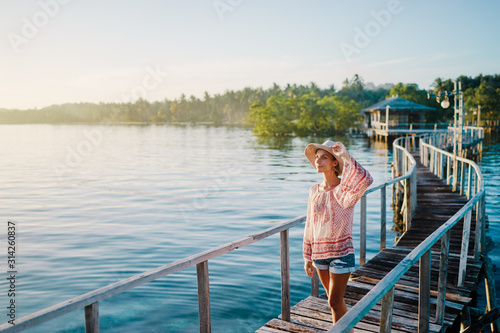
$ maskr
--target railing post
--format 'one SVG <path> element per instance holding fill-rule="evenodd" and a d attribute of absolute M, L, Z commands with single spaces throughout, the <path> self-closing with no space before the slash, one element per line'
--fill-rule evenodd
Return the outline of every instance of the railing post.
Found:
<path fill-rule="evenodd" d="M 486 205 L 485 198 L 485 192 L 479 201 L 478 201 L 476 210 L 476 223 L 475 240 L 475 244 L 474 259 L 479 260 L 481 255 L 486 254 L 485 243 L 485 203 Z"/>
<path fill-rule="evenodd" d="M 439 176 L 439 153 L 436 149 L 434 152 L 434 173 L 438 178 Z"/>
<path fill-rule="evenodd" d="M 210 299 L 209 282 L 208 261 L 204 261 L 196 265 L 197 274 L 198 292 L 199 314 L 200 333 L 210 333 L 211 331 Z"/>
<path fill-rule="evenodd" d="M 366 261 L 366 204 L 367 200 L 366 199 L 366 195 L 361 196 L 360 218 L 360 266 L 364 265 Z"/>
<path fill-rule="evenodd" d="M 319 297 L 319 277 L 316 270 L 313 270 L 313 276 L 311 279 L 311 296 L 315 297 Z"/>
<path fill-rule="evenodd" d="M 441 180 L 443 178 L 442 173 L 442 159 L 443 159 L 442 155 L 438 152 L 437 153 L 439 157 L 438 160 L 438 176 Z"/>
<path fill-rule="evenodd" d="M 467 187 L 468 185 L 467 192 L 467 199 L 470 200 L 470 198 L 474 195 L 472 189 L 471 190 L 472 182 L 472 166 L 473 165 L 469 164 L 468 169 L 468 182 Z"/>
<path fill-rule="evenodd" d="M 478 176 L 475 171 L 474 169 L 473 176 L 473 191 L 471 195 L 471 196 L 475 196 L 479 190 L 478 185 Z"/>
<path fill-rule="evenodd" d="M 289 253 L 289 236 L 288 229 L 287 229 L 280 232 L 280 250 L 281 272 L 281 310 L 282 320 L 286 321 L 290 321 L 290 315 L 291 317 L 290 308 L 290 276 Z"/>
<path fill-rule="evenodd" d="M 464 195 L 464 163 L 462 160 L 460 164 L 461 164 L 460 179 L 460 195 Z"/>
<path fill-rule="evenodd" d="M 484 194 L 482 198 L 481 209 L 481 253 L 482 255 L 486 255 L 486 229 L 485 231 L 486 225 L 486 194 Z"/>
<path fill-rule="evenodd" d="M 87 306 L 86 305 L 84 309 L 85 317 L 85 332 L 88 333 L 99 333 L 100 331 L 99 320 L 98 301 Z"/>
<path fill-rule="evenodd" d="M 451 159 L 448 155 L 447 157 L 446 168 L 447 168 L 446 175 L 447 178 L 446 183 L 448 185 L 450 185 L 451 175 L 451 169 L 450 167 L 451 163 Z"/>
<path fill-rule="evenodd" d="M 470 233 L 471 217 L 472 209 L 470 209 L 464 217 L 463 227 L 462 242 L 459 267 L 458 282 L 457 284 L 459 287 L 463 285 L 465 278 L 466 273 L 467 259 L 469 240 Z"/>
<path fill-rule="evenodd" d="M 423 138 L 421 138 L 419 139 L 420 153 L 420 159 L 423 165 L 425 165 L 425 160 L 424 155 L 425 157 L 425 151 L 426 147 L 422 144 L 423 142 Z"/>
<path fill-rule="evenodd" d="M 429 168 L 432 173 L 434 173 L 434 163 L 435 151 L 432 149 L 430 153 L 430 157 Z"/>
<path fill-rule="evenodd" d="M 410 187 L 411 193 L 411 218 L 413 218 L 414 217 L 417 205 L 417 171 L 415 166 L 414 172 L 411 174 L 410 179 L 410 183 L 411 189 Z"/>
<path fill-rule="evenodd" d="M 418 333 L 425 333 L 429 332 L 430 310 L 430 273 L 431 249 L 425 252 L 419 260 L 420 261 L 419 268 L 419 282 L 418 321 Z"/>
<path fill-rule="evenodd" d="M 457 191 L 457 187 L 458 181 L 457 182 L 458 172 L 458 161 L 456 157 L 457 156 L 454 156 L 453 161 L 453 181 L 452 186 L 453 192 L 455 192 Z"/>
<path fill-rule="evenodd" d="M 393 306 L 394 298 L 394 287 L 392 287 L 383 297 L 381 301 L 380 327 L 379 332 L 382 333 L 391 333 L 392 323 Z"/>
<path fill-rule="evenodd" d="M 444 179 L 445 175 L 445 171 L 444 169 L 445 165 L 445 161 L 444 161 L 446 157 L 447 156 L 441 155 L 440 161 L 441 165 L 440 164 L 441 177 L 439 178 Z"/>
<path fill-rule="evenodd" d="M 440 264 L 439 269 L 438 292 L 436 308 L 436 318 L 435 323 L 439 325 L 443 325 L 444 319 L 445 310 L 446 292 L 447 282 L 448 262 L 449 254 L 450 234 L 450 230 L 441 237 L 441 242 Z"/>
<path fill-rule="evenodd" d="M 475 260 L 479 260 L 481 255 L 481 251 L 483 246 L 481 243 L 482 243 L 482 224 L 482 198 L 477 202 L 476 207 L 476 226 L 475 231 L 474 252 L 474 258 Z"/>
<path fill-rule="evenodd" d="M 411 208 L 411 178 L 409 179 L 405 179 L 405 202 L 406 206 L 405 210 L 406 222 L 406 226 L 407 230 L 410 230 L 411 226 L 411 213 L 412 215 Z"/>
<path fill-rule="evenodd" d="M 380 239 L 380 250 L 384 249 L 386 246 L 386 188 L 384 185 L 381 189 L 381 204 L 380 202 L 381 208 L 381 220 Z"/>

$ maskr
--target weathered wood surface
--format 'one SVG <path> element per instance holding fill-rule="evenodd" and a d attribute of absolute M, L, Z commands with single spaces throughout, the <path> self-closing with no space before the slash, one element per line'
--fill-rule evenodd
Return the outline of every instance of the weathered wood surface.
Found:
<path fill-rule="evenodd" d="M 345 298 L 348 308 L 352 307 L 401 261 L 405 256 L 467 203 L 467 198 L 451 191 L 451 187 L 443 180 L 435 176 L 426 168 L 421 165 L 417 156 L 417 206 L 410 230 L 402 236 L 394 247 L 385 248 L 353 273 L 346 289 Z M 439 286 L 441 244 L 437 241 L 430 254 L 430 300 L 429 309 L 430 313 L 429 332 L 439 332 L 452 325 L 463 309 L 471 300 L 471 292 L 476 287 L 481 268 L 481 262 L 473 259 L 476 216 L 471 213 L 469 245 L 469 252 L 463 286 L 458 286 L 460 254 L 462 244 L 463 220 L 451 229 L 449 239 L 449 262 L 446 277 L 446 297 L 444 312 L 440 321 L 436 324 L 437 301 Z M 318 297 L 309 296 L 291 308 L 291 322 L 274 318 L 256 332 L 325 332 L 332 327 L 330 309 L 324 296 Z M 419 266 L 417 262 L 398 282 L 394 289 L 391 328 L 391 332 L 402 332 L 413 333 L 418 331 L 419 291 Z M 354 327 L 354 332 L 380 332 L 381 301 Z"/>

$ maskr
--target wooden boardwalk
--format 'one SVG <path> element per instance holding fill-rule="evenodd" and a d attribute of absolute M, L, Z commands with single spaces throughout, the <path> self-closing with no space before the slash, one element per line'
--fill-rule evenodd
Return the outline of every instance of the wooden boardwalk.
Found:
<path fill-rule="evenodd" d="M 451 186 L 431 173 L 428 169 L 420 164 L 419 157 L 415 156 L 417 163 L 417 208 L 411 223 L 411 229 L 401 237 L 395 246 L 383 250 L 353 273 L 347 286 L 345 297 L 348 308 L 354 305 L 365 295 L 416 246 L 445 222 L 467 203 L 466 197 L 451 191 Z M 472 222 L 465 282 L 462 287 L 457 287 L 463 220 L 457 223 L 451 230 L 447 286 L 446 309 L 443 326 L 434 323 L 436 304 L 440 254 L 440 241 L 432 248 L 431 261 L 431 318 L 429 328 L 430 332 L 440 332 L 453 325 L 456 321 L 465 305 L 471 301 L 471 294 L 477 284 L 482 263 L 473 259 L 474 247 L 475 214 L 472 214 Z M 325 332 L 331 328 L 331 311 L 324 295 L 319 297 L 310 296 L 291 308 L 291 323 L 277 318 L 271 320 L 256 332 Z M 418 262 L 397 282 L 395 289 L 392 325 L 392 332 L 418 332 L 419 269 Z M 354 328 L 354 332 L 379 332 L 381 306 L 379 302 Z"/>

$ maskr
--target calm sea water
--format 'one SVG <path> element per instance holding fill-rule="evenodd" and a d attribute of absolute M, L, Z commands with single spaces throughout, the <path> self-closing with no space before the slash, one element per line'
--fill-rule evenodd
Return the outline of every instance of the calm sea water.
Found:
<path fill-rule="evenodd" d="M 4 125 L 0 127 L 0 154 L 2 158 L 0 204 L 5 235 L 8 219 L 17 223 L 17 317 L 23 316 L 103 286 L 262 230 L 280 222 L 305 214 L 309 186 L 322 180 L 302 154 L 308 142 L 323 142 L 325 138 L 282 138 L 260 141 L 248 129 L 205 126 Z M 269 238 L 209 261 L 212 324 L 213 332 L 252 332 L 280 312 L 279 235 Z M 101 329 L 105 332 L 196 332 L 198 328 L 198 310 L 195 267 L 193 267 L 100 302 Z M 332 139 L 344 142 L 351 154 L 372 173 L 376 185 L 390 179 L 391 154 L 383 144 L 371 143 L 365 138 L 336 137 Z M 497 140 L 488 143 L 481 166 L 487 176 L 488 212 L 493 236 L 500 243 L 498 221 L 500 201 L 498 166 L 500 146 Z M 310 293 L 309 279 L 302 270 L 301 246 L 303 225 L 291 230 L 291 273 L 292 305 Z M 84 332 L 83 309 L 48 322 L 27 332 Z M 373 194 L 368 197 L 368 258 L 375 254 L 379 245 L 378 221 L 380 196 Z M 5 309 L 8 301 L 6 280 L 1 278 L 0 307 Z M 2 277 L 6 271 L 6 245 L 3 237 Z M 354 238 L 358 247 L 359 218 L 356 212 Z M 490 255 L 497 264 L 500 260 L 496 251 Z M 395 234 L 388 228 L 389 245 Z M 392 216 L 388 191 L 388 217 Z M 2 323 L 7 318 L 4 309 Z"/>

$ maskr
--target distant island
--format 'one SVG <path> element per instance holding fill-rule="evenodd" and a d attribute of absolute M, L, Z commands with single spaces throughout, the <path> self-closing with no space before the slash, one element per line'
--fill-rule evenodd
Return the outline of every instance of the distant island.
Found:
<path fill-rule="evenodd" d="M 314 82 L 307 85 L 288 84 L 284 87 L 275 84 L 269 89 L 247 87 L 237 91 L 229 90 L 222 94 L 209 95 L 206 91 L 202 100 L 192 95 L 188 98 L 183 94 L 179 99 L 151 102 L 140 99 L 133 103 L 73 103 L 51 106 L 40 109 L 17 110 L 7 109 L 0 109 L 0 124 L 67 123 L 203 123 L 225 124 L 230 123 L 252 126 L 255 134 L 263 136 L 308 135 L 312 133 L 319 135 L 344 132 L 350 128 L 360 126 L 362 120 L 359 110 L 391 96 L 396 95 L 417 103 L 435 108 L 436 112 L 429 113 L 426 117 L 426 122 L 449 122 L 450 112 L 446 113 L 435 100 L 427 98 L 427 92 L 453 91 L 453 80 L 437 78 L 432 85 L 432 90 L 421 89 L 415 84 L 388 84 L 376 86 L 371 83 L 365 84 L 362 78 L 356 75 L 352 78 L 345 80 L 341 89 L 337 90 L 333 85 L 325 89 L 320 89 Z M 483 120 L 500 120 L 500 74 L 474 77 L 460 76 L 456 80 L 462 82 L 466 110 L 471 110 L 481 105 Z"/>

